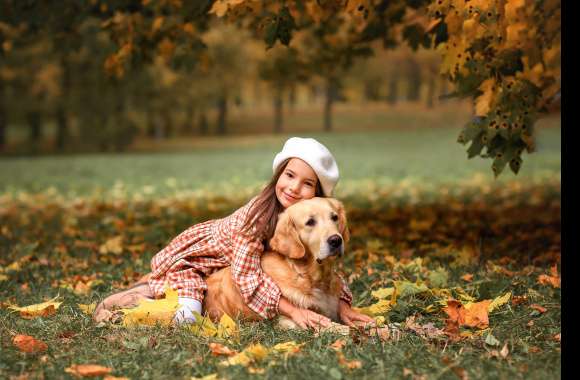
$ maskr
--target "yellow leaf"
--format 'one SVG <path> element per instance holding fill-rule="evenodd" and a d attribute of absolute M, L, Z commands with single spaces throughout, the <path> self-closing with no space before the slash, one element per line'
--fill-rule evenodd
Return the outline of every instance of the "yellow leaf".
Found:
<path fill-rule="evenodd" d="M 280 343 L 271 348 L 274 349 L 272 350 L 282 353 L 294 354 L 300 351 L 302 347 L 306 343 L 298 344 L 294 341 L 287 341 L 289 342 Z"/>
<path fill-rule="evenodd" d="M 375 298 L 380 299 L 384 299 L 392 295 L 395 289 L 394 287 L 391 287 L 387 288 L 381 288 L 371 292 L 371 295 Z"/>
<path fill-rule="evenodd" d="M 8 280 L 8 276 L 4 274 L 0 274 L 0 281 L 6 281 Z"/>
<path fill-rule="evenodd" d="M 483 81 L 479 87 L 483 94 L 476 98 L 475 102 L 476 116 L 485 116 L 489 113 L 493 99 L 495 82 L 495 78 L 490 78 Z"/>
<path fill-rule="evenodd" d="M 88 315 L 92 315 L 96 307 L 96 303 L 93 303 L 89 304 L 77 304 L 80 309 L 86 314 Z"/>
<path fill-rule="evenodd" d="M 118 236 L 108 240 L 103 244 L 100 246 L 99 251 L 101 254 L 105 254 L 112 253 L 117 255 L 122 253 L 123 249 L 122 245 L 122 241 L 123 237 L 122 236 Z"/>
<path fill-rule="evenodd" d="M 159 29 L 160 30 L 162 26 L 164 21 L 164 17 L 161 16 L 154 19 L 152 26 L 152 33 L 156 33 Z"/>
<path fill-rule="evenodd" d="M 353 309 L 359 312 L 369 316 L 373 317 L 377 315 L 386 313 L 390 310 L 392 306 L 389 300 L 380 300 L 374 304 L 361 308 L 354 307 Z"/>
<path fill-rule="evenodd" d="M 497 297 L 492 301 L 488 307 L 488 313 L 490 313 L 497 308 L 507 303 L 511 297 L 511 292 L 508 292 L 502 296 Z"/>
<path fill-rule="evenodd" d="M 195 318 L 195 323 L 191 324 L 190 329 L 194 334 L 201 336 L 212 337 L 218 335 L 218 328 L 209 318 L 201 316 L 198 312 L 192 311 Z"/>
<path fill-rule="evenodd" d="M 237 336 L 239 335 L 239 329 L 235 321 L 228 315 L 224 313 L 224 314 L 221 318 L 217 328 L 218 329 L 217 333 L 217 337 L 222 338 L 227 338 Z"/>
<path fill-rule="evenodd" d="M 217 0 L 213 5 L 209 12 L 207 13 L 212 14 L 216 14 L 217 17 L 222 17 L 227 13 L 228 9 L 228 5 L 229 1 L 227 0 Z"/>
<path fill-rule="evenodd" d="M 228 359 L 221 362 L 220 365 L 224 366 L 241 365 L 246 367 L 255 362 L 259 361 L 263 359 L 268 355 L 269 351 L 265 347 L 260 344 L 257 344 L 249 346 L 241 352 L 233 356 Z"/>
<path fill-rule="evenodd" d="M 19 311 L 21 316 L 26 319 L 30 319 L 41 316 L 43 317 L 55 314 L 57 310 L 63 302 L 54 302 L 59 296 L 43 303 L 36 304 L 23 307 L 19 307 L 14 305 L 9 306 L 8 308 L 17 311 Z"/>
<path fill-rule="evenodd" d="M 123 326 L 129 327 L 133 327 L 141 325 L 152 326 L 158 324 L 166 326 L 170 325 L 173 320 L 175 312 L 178 308 L 177 291 L 166 287 L 165 292 L 165 298 L 163 299 L 152 300 L 144 299 L 139 302 L 138 306 L 130 309 L 121 309 L 124 315 L 123 322 Z"/>

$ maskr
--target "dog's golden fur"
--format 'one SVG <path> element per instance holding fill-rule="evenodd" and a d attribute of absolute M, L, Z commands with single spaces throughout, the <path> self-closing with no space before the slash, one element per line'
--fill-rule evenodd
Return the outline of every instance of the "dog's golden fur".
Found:
<path fill-rule="evenodd" d="M 270 249 L 261 256 L 261 267 L 274 281 L 279 287 L 283 296 L 291 303 L 300 308 L 310 309 L 337 321 L 339 300 L 342 287 L 340 279 L 334 271 L 334 260 L 344 252 L 345 244 L 349 239 L 349 233 L 344 208 L 340 201 L 330 198 L 314 198 L 296 203 L 289 207 L 280 215 L 274 235 L 270 241 Z M 219 320 L 224 312 L 231 316 L 249 320 L 257 320 L 261 318 L 246 305 L 232 277 L 230 266 L 209 275 L 206 280 L 208 288 L 203 307 L 212 320 Z M 146 283 L 151 274 L 147 274 L 128 290 L 111 295 L 98 305 L 93 318 L 98 321 L 109 320 L 115 315 L 110 311 L 116 307 L 134 307 L 141 299 L 153 297 Z M 280 316 L 280 326 L 297 329 L 298 325 L 288 318 Z"/>
<path fill-rule="evenodd" d="M 261 263 L 263 271 L 269 275 L 279 287 L 283 296 L 291 303 L 298 307 L 313 310 L 334 320 L 338 320 L 338 306 L 341 289 L 341 282 L 334 270 L 334 259 L 343 253 L 345 243 L 350 239 L 343 205 L 335 199 L 327 198 L 313 198 L 293 204 L 280 215 L 274 236 L 270 241 L 271 250 L 262 254 Z M 231 316 L 235 316 L 250 320 L 257 320 L 261 318 L 246 305 L 232 277 L 231 268 L 227 267 L 210 275 L 206 280 L 208 288 L 204 301 L 204 309 L 212 319 L 218 320 L 224 312 Z M 289 319 L 281 316 L 280 324 L 285 327 L 298 327 Z M 314 220 L 314 225 L 308 225 L 309 220 Z M 329 245 L 330 239 L 334 239 L 334 245 Z"/>

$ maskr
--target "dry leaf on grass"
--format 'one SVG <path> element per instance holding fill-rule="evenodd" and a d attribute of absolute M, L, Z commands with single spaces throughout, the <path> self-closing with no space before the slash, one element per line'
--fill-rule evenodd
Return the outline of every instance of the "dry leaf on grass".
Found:
<path fill-rule="evenodd" d="M 12 339 L 13 343 L 20 351 L 28 353 L 33 353 L 46 351 L 48 347 L 47 344 L 42 341 L 38 340 L 31 336 L 25 335 L 17 335 Z"/>
<path fill-rule="evenodd" d="M 83 377 L 92 377 L 101 376 L 109 374 L 112 370 L 111 368 L 93 364 L 81 364 L 79 365 L 73 365 L 65 369 L 65 373 L 66 372 L 74 376 Z"/>
<path fill-rule="evenodd" d="M 362 367 L 362 362 L 358 360 L 354 360 L 350 361 L 346 359 L 342 351 L 338 351 L 336 352 L 338 359 L 338 361 L 341 366 L 345 368 L 352 369 L 357 369 Z"/>
<path fill-rule="evenodd" d="M 12 310 L 18 311 L 22 317 L 26 319 L 30 319 L 38 317 L 44 317 L 52 315 L 56 313 L 56 311 L 60 306 L 63 302 L 55 302 L 56 299 L 58 299 L 58 295 L 57 297 L 45 302 L 37 304 L 21 307 L 14 305 L 10 305 L 8 308 Z"/>
<path fill-rule="evenodd" d="M 551 269 L 551 275 L 541 274 L 538 278 L 537 282 L 542 285 L 550 285 L 555 288 L 560 288 L 561 284 L 561 279 L 559 274 L 558 273 L 557 267 L 555 264 Z"/>
<path fill-rule="evenodd" d="M 544 313 L 548 310 L 547 309 L 537 304 L 533 304 L 529 307 L 543 314 Z"/>
<path fill-rule="evenodd" d="M 331 348 L 335 350 L 340 350 L 346 345 L 346 341 L 343 339 L 337 339 L 335 342 L 330 345 Z"/>
<path fill-rule="evenodd" d="M 303 343 L 299 344 L 294 341 L 287 341 L 289 342 L 279 343 L 272 347 L 272 351 L 273 350 L 279 353 L 294 354 L 300 352 L 305 343 Z"/>
<path fill-rule="evenodd" d="M 218 343 L 213 342 L 209 344 L 209 347 L 213 356 L 217 356 L 221 355 L 230 356 L 237 354 L 238 352 L 229 348 L 228 347 Z"/>

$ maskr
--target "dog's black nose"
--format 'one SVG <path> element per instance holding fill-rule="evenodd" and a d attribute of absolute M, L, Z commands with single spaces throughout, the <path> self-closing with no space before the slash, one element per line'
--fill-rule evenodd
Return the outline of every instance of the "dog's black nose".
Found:
<path fill-rule="evenodd" d="M 336 234 L 330 237 L 329 237 L 327 241 L 330 247 L 334 249 L 339 248 L 342 244 L 342 238 L 341 236 Z"/>

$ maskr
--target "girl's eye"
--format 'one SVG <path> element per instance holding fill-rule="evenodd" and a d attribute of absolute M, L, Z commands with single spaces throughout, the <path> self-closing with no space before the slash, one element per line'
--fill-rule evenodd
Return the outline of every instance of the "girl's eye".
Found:
<path fill-rule="evenodd" d="M 334 214 L 331 215 L 331 220 L 335 222 L 339 221 L 338 220 L 338 215 Z"/>
<path fill-rule="evenodd" d="M 307 227 L 308 226 L 314 226 L 316 223 L 315 219 L 311 218 L 306 222 Z"/>
<path fill-rule="evenodd" d="M 313 187 L 314 185 L 312 183 L 308 182 L 306 182 L 306 185 L 310 187 Z"/>
<path fill-rule="evenodd" d="M 286 174 L 288 177 L 292 178 L 292 174 L 290 173 L 286 173 Z"/>

